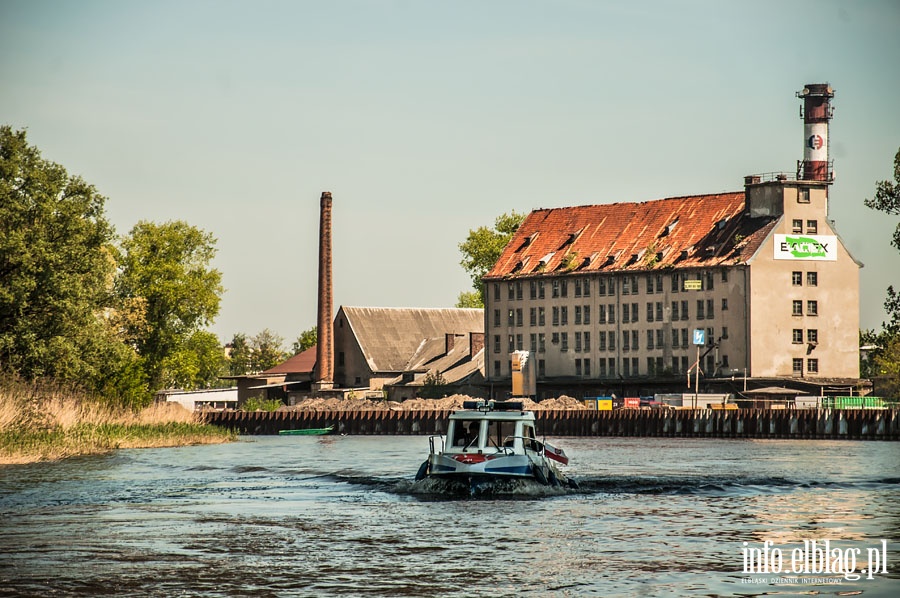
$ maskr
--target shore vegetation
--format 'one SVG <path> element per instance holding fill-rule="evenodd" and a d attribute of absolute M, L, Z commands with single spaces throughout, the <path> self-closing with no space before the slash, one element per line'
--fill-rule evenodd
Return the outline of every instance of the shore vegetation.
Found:
<path fill-rule="evenodd" d="M 227 430 L 202 423 L 197 416 L 176 403 L 153 404 L 142 409 L 128 408 L 95 398 L 75 388 L 43 382 L 28 382 L 13 378 L 0 379 L 0 466 L 57 460 L 75 456 L 101 454 L 122 448 L 152 448 L 228 442 L 236 438 L 235 434 Z"/>

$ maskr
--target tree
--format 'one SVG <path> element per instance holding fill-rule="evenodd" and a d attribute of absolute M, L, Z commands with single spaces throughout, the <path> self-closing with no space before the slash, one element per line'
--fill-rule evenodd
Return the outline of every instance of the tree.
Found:
<path fill-rule="evenodd" d="M 892 284 L 887 287 L 887 298 L 883 306 L 889 317 L 889 321 L 882 324 L 882 332 L 867 331 L 861 332 L 861 344 L 875 347 L 869 353 L 867 359 L 862 361 L 861 373 L 866 376 L 884 378 L 885 382 L 876 390 L 889 396 L 897 397 L 900 393 L 900 293 L 895 292 Z M 887 181 L 876 182 L 876 192 L 874 198 L 865 200 L 865 206 L 892 215 L 900 215 L 900 148 L 894 157 L 894 183 Z M 900 223 L 894 230 L 891 244 L 900 251 Z"/>
<path fill-rule="evenodd" d="M 127 333 L 143 360 L 146 373 L 152 390 L 162 388 L 172 380 L 172 374 L 166 375 L 166 368 L 171 369 L 178 353 L 187 350 L 186 343 L 203 327 L 209 325 L 218 313 L 222 292 L 221 273 L 209 265 L 215 254 L 215 240 L 212 235 L 179 220 L 160 224 L 143 221 L 137 224 L 121 242 L 120 271 L 116 281 L 116 289 L 119 299 L 124 302 L 139 299 L 145 310 L 142 329 L 128 328 Z"/>
<path fill-rule="evenodd" d="M 250 373 L 252 368 L 252 353 L 249 342 L 246 335 L 242 333 L 236 333 L 233 337 L 231 343 L 231 349 L 229 357 L 229 373 L 233 376 L 241 376 Z"/>
<path fill-rule="evenodd" d="M 115 233 L 104 214 L 105 199 L 94 187 L 78 177 L 69 175 L 61 165 L 43 159 L 38 149 L 28 144 L 25 131 L 14 131 L 7 125 L 0 128 L 0 368 L 11 370 L 26 378 L 51 377 L 61 381 L 73 382 L 90 390 L 130 397 L 143 391 L 143 381 L 134 371 L 139 358 L 120 342 L 106 316 L 113 306 L 112 283 L 115 271 L 113 241 Z"/>
<path fill-rule="evenodd" d="M 475 292 L 463 291 L 458 296 L 456 307 L 459 308 L 483 308 L 484 304 L 481 295 Z"/>
<path fill-rule="evenodd" d="M 287 358 L 286 354 L 282 348 L 284 340 L 281 336 L 266 328 L 251 339 L 250 346 L 251 344 L 252 363 L 253 371 L 258 372 L 267 370 L 282 362 Z"/>
<path fill-rule="evenodd" d="M 200 330 L 195 332 L 176 349 L 163 358 L 160 365 L 161 377 L 164 387 L 191 390 L 214 387 L 218 385 L 220 376 L 224 374 L 227 368 L 226 358 L 223 350 L 216 335 L 208 331 Z"/>
<path fill-rule="evenodd" d="M 483 226 L 469 231 L 466 241 L 460 244 L 459 248 L 463 255 L 461 265 L 469 273 L 478 302 L 476 306 L 473 297 L 460 295 L 459 300 L 460 304 L 464 299 L 470 305 L 476 307 L 483 307 L 484 303 L 482 278 L 494 265 L 501 255 L 503 250 L 524 220 L 525 215 L 514 211 L 497 216 L 493 230 Z"/>
<path fill-rule="evenodd" d="M 300 334 L 292 346 L 292 354 L 296 355 L 317 344 L 317 327 L 313 325 L 313 327 L 302 332 Z"/>

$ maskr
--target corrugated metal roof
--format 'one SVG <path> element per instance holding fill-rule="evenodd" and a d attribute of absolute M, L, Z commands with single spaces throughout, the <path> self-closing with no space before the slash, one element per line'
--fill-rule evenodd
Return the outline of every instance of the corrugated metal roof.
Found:
<path fill-rule="evenodd" d="M 744 211 L 744 192 L 672 198 L 636 203 L 619 203 L 534 210 L 525 219 L 485 279 L 593 272 L 639 271 L 663 267 L 685 268 L 739 263 L 752 257 L 774 224 L 773 218 L 750 218 Z"/>
<path fill-rule="evenodd" d="M 342 306 L 341 308 L 373 372 L 400 372 L 405 370 L 411 358 L 420 350 L 422 343 L 428 339 L 443 338 L 446 333 L 466 334 L 470 332 L 484 332 L 483 309 L 439 308 L 379 308 Z"/>

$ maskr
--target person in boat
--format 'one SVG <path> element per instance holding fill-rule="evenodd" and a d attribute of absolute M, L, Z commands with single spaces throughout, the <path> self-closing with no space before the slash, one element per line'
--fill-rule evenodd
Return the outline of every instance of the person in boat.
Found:
<path fill-rule="evenodd" d="M 479 423 L 474 421 L 469 423 L 468 427 L 461 425 L 459 426 L 460 431 L 457 435 L 456 446 L 469 446 L 470 444 L 474 444 L 479 432 Z"/>

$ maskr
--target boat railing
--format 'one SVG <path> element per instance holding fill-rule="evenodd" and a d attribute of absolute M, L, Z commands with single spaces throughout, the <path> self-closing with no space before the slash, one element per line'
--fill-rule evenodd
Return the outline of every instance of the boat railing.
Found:
<path fill-rule="evenodd" d="M 445 441 L 443 435 L 431 435 L 429 439 L 430 450 L 431 454 L 435 454 L 444 452 L 444 445 Z M 435 451 L 435 446 L 439 442 L 440 446 L 439 450 Z"/>

